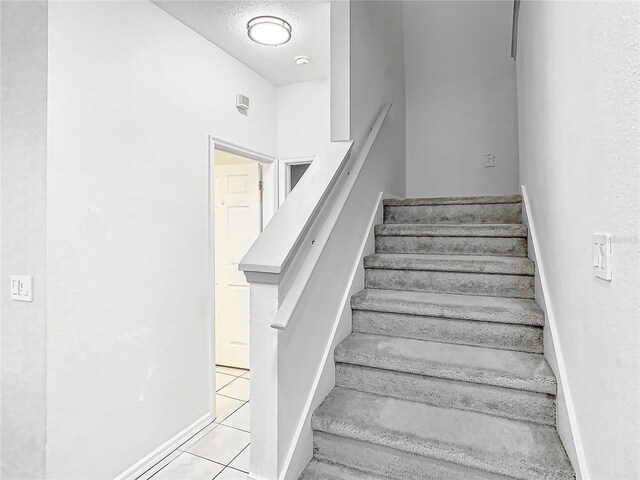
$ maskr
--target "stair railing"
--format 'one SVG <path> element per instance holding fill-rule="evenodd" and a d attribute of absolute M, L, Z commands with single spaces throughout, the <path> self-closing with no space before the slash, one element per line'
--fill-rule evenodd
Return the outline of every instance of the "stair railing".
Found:
<path fill-rule="evenodd" d="M 351 156 L 353 141 L 331 142 L 318 155 L 242 260 L 239 266 L 250 284 L 250 366 L 252 373 L 251 429 L 252 435 L 251 478 L 280 478 L 285 451 L 289 451 L 291 438 L 279 438 L 278 357 L 286 353 L 287 337 L 280 337 L 286 330 L 296 326 L 292 321 L 328 242 L 391 106 L 387 103 L 382 108 L 357 156 Z"/>

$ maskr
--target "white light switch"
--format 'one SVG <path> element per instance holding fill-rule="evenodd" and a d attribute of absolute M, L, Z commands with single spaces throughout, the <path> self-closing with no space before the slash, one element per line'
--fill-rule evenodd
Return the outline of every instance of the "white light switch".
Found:
<path fill-rule="evenodd" d="M 593 270 L 596 277 L 606 280 L 612 280 L 611 257 L 611 238 L 610 234 L 594 234 L 592 242 L 593 256 Z"/>
<path fill-rule="evenodd" d="M 14 300 L 27 302 L 31 302 L 33 297 L 32 294 L 32 275 L 10 275 L 11 293 L 11 299 Z"/>

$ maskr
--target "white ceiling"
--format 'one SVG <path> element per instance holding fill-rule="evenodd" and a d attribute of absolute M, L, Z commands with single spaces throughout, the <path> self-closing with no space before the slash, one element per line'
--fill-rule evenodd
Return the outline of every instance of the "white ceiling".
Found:
<path fill-rule="evenodd" d="M 257 0 L 252 1 L 176 0 L 152 0 L 153 3 L 276 85 L 282 85 L 327 78 L 330 72 L 330 5 L 328 0 L 320 1 L 301 0 L 284 2 Z M 279 16 L 292 25 L 292 38 L 288 43 L 277 47 L 260 45 L 250 40 L 247 34 L 246 25 L 249 20 L 260 15 Z M 297 66 L 293 59 L 299 55 L 305 55 L 311 58 L 311 65 Z"/>

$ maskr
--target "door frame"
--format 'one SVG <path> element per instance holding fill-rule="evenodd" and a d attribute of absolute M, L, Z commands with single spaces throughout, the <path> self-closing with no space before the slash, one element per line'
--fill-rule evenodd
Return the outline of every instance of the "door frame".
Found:
<path fill-rule="evenodd" d="M 282 205 L 282 204 L 291 191 L 291 176 L 290 167 L 293 165 L 310 164 L 315 160 L 316 156 L 301 156 L 297 157 L 278 158 L 278 206 Z"/>
<path fill-rule="evenodd" d="M 209 135 L 208 144 L 208 206 L 207 210 L 208 234 L 208 283 L 207 287 L 209 292 L 207 313 L 208 313 L 210 330 L 209 335 L 210 397 L 211 419 L 216 419 L 215 342 L 215 222 L 214 218 L 215 210 L 215 151 L 219 150 L 238 155 L 254 160 L 261 166 L 261 180 L 265 182 L 263 165 L 277 165 L 277 158 L 253 150 Z M 273 168 L 273 174 L 270 182 L 273 196 L 272 200 L 274 211 L 279 207 L 278 200 L 278 168 Z M 260 217 L 263 224 L 264 210 L 264 189 L 261 193 L 261 208 Z"/>

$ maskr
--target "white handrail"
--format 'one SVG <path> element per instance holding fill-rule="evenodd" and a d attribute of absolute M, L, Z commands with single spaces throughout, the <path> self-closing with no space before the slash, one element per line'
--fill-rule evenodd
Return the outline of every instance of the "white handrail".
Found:
<path fill-rule="evenodd" d="M 238 269 L 244 271 L 249 281 L 251 275 L 273 276 L 267 283 L 278 283 L 297 252 L 303 239 L 308 232 L 336 181 L 348 160 L 353 142 L 331 142 L 324 150 L 318 154 L 298 183 L 296 188 L 289 195 L 275 215 L 241 261 Z"/>
<path fill-rule="evenodd" d="M 304 292 L 314 271 L 320 257 L 328 241 L 347 200 L 366 160 L 392 104 L 385 104 L 381 110 L 356 159 L 347 171 L 345 182 L 337 193 L 337 197 L 333 200 L 327 215 L 323 219 L 323 224 L 314 239 L 313 243 L 296 273 L 296 280 L 291 286 L 278 310 L 271 326 L 277 329 L 286 329 L 299 304 L 300 299 Z M 325 200 L 327 195 L 322 196 Z"/>
<path fill-rule="evenodd" d="M 318 233 L 312 246 L 298 272 L 295 283 L 291 287 L 283 301 L 271 325 L 273 328 L 285 330 L 294 314 L 322 253 L 333 231 L 346 202 L 367 158 L 375 140 L 390 109 L 391 104 L 385 104 L 377 118 L 355 161 L 348 172 L 348 177 L 344 185 L 341 189 L 326 218 L 324 226 Z"/>

